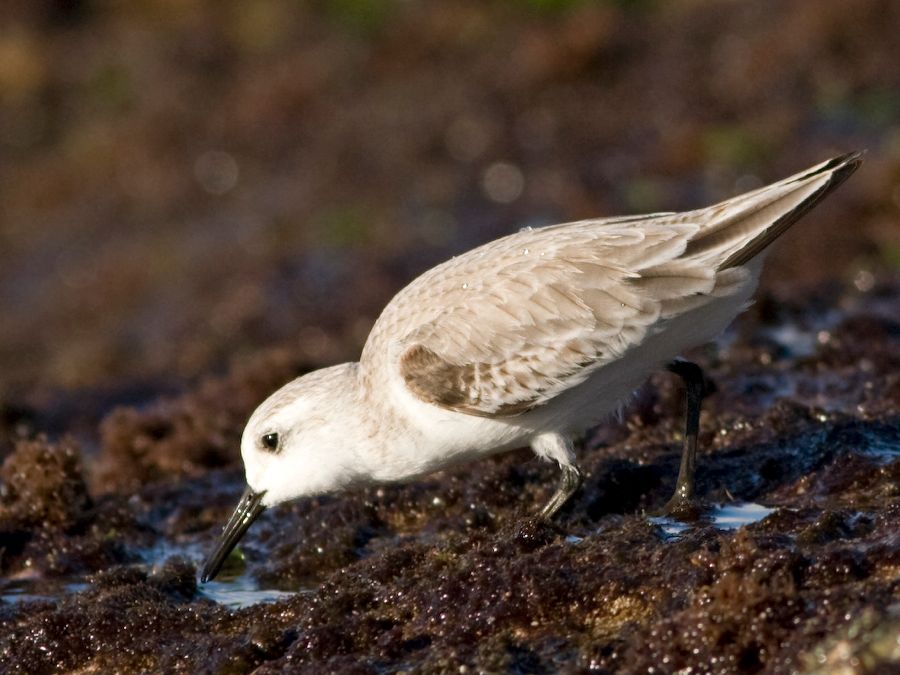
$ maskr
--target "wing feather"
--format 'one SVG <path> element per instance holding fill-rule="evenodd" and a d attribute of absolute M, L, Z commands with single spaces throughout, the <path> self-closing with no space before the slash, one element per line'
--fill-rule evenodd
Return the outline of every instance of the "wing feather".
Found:
<path fill-rule="evenodd" d="M 590 370 L 618 357 L 632 345 L 638 343 L 659 317 L 666 294 L 653 295 L 678 273 L 677 267 L 666 272 L 667 276 L 643 279 L 640 270 L 664 263 L 683 252 L 697 226 L 660 227 L 643 231 L 629 224 L 627 230 L 613 231 L 608 239 L 595 230 L 575 231 L 561 243 L 559 231 L 543 242 L 533 236 L 530 243 L 536 254 L 525 261 L 520 258 L 492 270 L 481 268 L 468 270 L 471 276 L 479 275 L 485 283 L 468 285 L 460 303 L 447 307 L 445 311 L 411 331 L 402 343 L 398 364 L 404 383 L 417 397 L 433 404 L 474 415 L 511 417 L 531 409 L 586 378 Z M 685 282 L 691 291 L 698 286 L 699 271 L 691 271 Z M 712 284 L 705 277 L 703 289 Z"/>
<path fill-rule="evenodd" d="M 690 212 L 578 222 L 525 231 L 499 239 L 426 272 L 395 297 L 375 324 L 361 359 L 362 372 L 382 365 L 399 373 L 405 386 L 422 401 L 463 413 L 486 416 L 511 416 L 526 412 L 587 379 L 591 373 L 623 355 L 653 333 L 663 329 L 667 321 L 719 298 L 738 293 L 752 276 L 746 263 L 859 165 L 859 155 L 850 155 L 821 164 L 806 172 L 708 208 Z"/>

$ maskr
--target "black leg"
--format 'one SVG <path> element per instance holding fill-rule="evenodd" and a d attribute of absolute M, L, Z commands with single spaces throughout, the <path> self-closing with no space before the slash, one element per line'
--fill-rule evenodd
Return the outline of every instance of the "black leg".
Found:
<path fill-rule="evenodd" d="M 705 379 L 701 368 L 694 363 L 678 359 L 667 366 L 670 371 L 680 376 L 684 383 L 686 391 L 686 416 L 683 451 L 675 491 L 665 508 L 665 512 L 670 515 L 680 515 L 690 510 L 694 493 L 694 478 L 699 429 L 699 420 L 702 400 L 706 392 Z"/>
<path fill-rule="evenodd" d="M 542 519 L 549 520 L 569 499 L 580 486 L 583 480 L 583 476 L 577 466 L 573 465 L 560 465 L 561 473 L 560 481 L 556 491 L 544 508 L 539 512 Z"/>

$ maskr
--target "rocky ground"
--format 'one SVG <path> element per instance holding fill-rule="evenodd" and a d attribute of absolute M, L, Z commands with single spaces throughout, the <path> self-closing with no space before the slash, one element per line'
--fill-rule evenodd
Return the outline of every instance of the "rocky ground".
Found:
<path fill-rule="evenodd" d="M 287 378 L 297 365 L 269 358 L 143 410 L 123 409 L 104 419 L 100 463 L 105 494 L 92 491 L 74 441 L 18 440 L 3 466 L 4 491 L 0 519 L 6 571 L 0 649 L 5 669 L 33 673 L 80 669 L 210 672 L 342 671 L 451 670 L 462 664 L 485 672 L 670 671 L 701 663 L 718 672 L 784 672 L 860 663 L 887 674 L 898 656 L 900 567 L 900 283 L 878 281 L 868 290 L 828 287 L 814 296 L 765 296 L 727 347 L 698 354 L 718 390 L 704 405 L 699 493 L 708 506 L 704 520 L 688 525 L 652 517 L 672 491 L 679 453 L 680 393 L 670 376 L 661 376 L 643 389 L 620 421 L 605 425 L 586 438 L 580 460 L 589 475 L 583 489 L 552 526 L 529 517 L 554 487 L 554 470 L 523 451 L 414 484 L 299 502 L 262 515 L 220 581 L 197 587 L 197 568 L 242 488 L 240 471 L 222 459 L 252 402 L 266 391 L 274 368 Z M 732 530 L 722 517 L 720 505 L 763 504 L 768 510 L 744 510 L 746 526 Z M 221 429 L 201 421 L 217 417 Z"/>
<path fill-rule="evenodd" d="M 584 2 L 235 2 L 131 3 L 47 2 L 6 5 L 0 46 L 0 311 L 0 671 L 7 672 L 544 672 L 671 672 L 691 666 L 709 672 L 894 672 L 900 659 L 900 171 L 897 3 L 868 1 L 724 3 Z M 704 404 L 698 484 L 704 518 L 688 524 L 656 517 L 675 485 L 681 436 L 682 393 L 673 377 L 662 372 L 637 394 L 621 416 L 586 434 L 579 456 L 588 480 L 552 525 L 531 518 L 553 491 L 556 471 L 523 450 L 410 484 L 296 502 L 263 514 L 215 583 L 197 585 L 197 570 L 243 488 L 237 443 L 247 415 L 269 392 L 297 374 L 356 354 L 378 310 L 402 284 L 438 260 L 519 227 L 593 215 L 697 207 L 857 147 L 870 150 L 859 172 L 788 234 L 772 254 L 757 302 L 717 344 L 694 352 L 716 388 Z"/>

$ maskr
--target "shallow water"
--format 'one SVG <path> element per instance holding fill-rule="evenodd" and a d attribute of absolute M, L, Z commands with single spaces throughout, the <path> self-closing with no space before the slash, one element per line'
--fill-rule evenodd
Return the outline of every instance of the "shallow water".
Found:
<path fill-rule="evenodd" d="M 716 505 L 700 520 L 704 524 L 710 522 L 719 530 L 732 530 L 761 521 L 776 510 L 756 503 L 734 503 L 730 504 Z M 664 539 L 676 539 L 693 526 L 689 523 L 665 516 L 658 516 L 647 519 L 652 523 L 660 528 Z"/>
<path fill-rule="evenodd" d="M 725 505 L 718 505 L 711 512 L 713 523 L 719 530 L 732 530 L 761 521 L 776 510 L 756 503 L 737 503 Z"/>
<path fill-rule="evenodd" d="M 862 452 L 867 455 L 876 459 L 879 464 L 887 464 L 894 461 L 900 457 L 900 445 L 888 442 L 884 440 L 875 438 L 871 440 L 867 446 Z"/>
<path fill-rule="evenodd" d="M 57 602 L 62 595 L 84 591 L 89 585 L 82 580 L 67 582 L 55 579 L 35 578 L 17 579 L 6 582 L 0 588 L 0 601 L 13 604 L 36 602 Z"/>
<path fill-rule="evenodd" d="M 273 602 L 292 596 L 301 591 L 288 591 L 281 589 L 262 587 L 257 580 L 245 572 L 245 565 L 239 547 L 226 563 L 225 569 L 218 575 L 217 579 L 206 583 L 198 583 L 198 595 L 232 609 L 238 609 L 261 603 Z M 168 542 L 163 542 L 146 550 L 142 556 L 146 565 L 155 568 L 164 565 L 170 558 L 181 557 L 193 561 L 200 569 L 209 551 L 197 542 L 175 544 Z"/>
<path fill-rule="evenodd" d="M 294 592 L 263 588 L 253 579 L 245 574 L 235 578 L 223 581 L 214 581 L 198 586 L 198 595 L 231 609 L 239 609 L 258 604 L 273 602 L 295 596 Z M 55 602 L 65 595 L 78 593 L 89 588 L 90 584 L 83 580 L 72 581 L 62 583 L 58 580 L 36 579 L 11 581 L 0 588 L 0 601 L 12 604 L 38 602 Z"/>
<path fill-rule="evenodd" d="M 297 593 L 283 590 L 260 588 L 256 581 L 247 575 L 242 575 L 236 578 L 209 582 L 199 585 L 198 594 L 219 604 L 232 609 L 238 609 L 262 603 L 268 603 L 292 597 Z"/>
<path fill-rule="evenodd" d="M 689 524 L 666 516 L 655 516 L 648 519 L 652 524 L 657 525 L 660 529 L 664 539 L 675 539 L 691 527 Z"/>
<path fill-rule="evenodd" d="M 255 580 L 248 576 L 243 575 L 236 578 L 224 581 L 214 581 L 198 586 L 198 595 L 231 609 L 238 609 L 262 603 L 274 602 L 286 598 L 294 596 L 295 592 L 261 588 Z M 12 604 L 38 602 L 57 602 L 63 595 L 79 593 L 91 587 L 88 582 L 81 580 L 62 583 L 57 580 L 38 579 L 16 580 L 6 584 L 0 590 L 0 601 Z"/>
<path fill-rule="evenodd" d="M 262 603 L 274 602 L 306 591 L 289 591 L 273 588 L 262 587 L 256 579 L 245 573 L 241 564 L 241 569 L 221 574 L 217 580 L 197 585 L 197 595 L 231 609 L 239 609 Z M 4 580 L 0 588 L 0 601 L 12 604 L 39 602 L 57 602 L 66 595 L 79 593 L 91 587 L 91 580 L 78 576 L 67 578 L 48 578 L 41 576 L 30 575 Z M 163 543 L 140 552 L 143 562 L 130 566 L 153 573 L 163 568 L 166 563 L 175 558 L 181 557 L 201 565 L 203 561 L 203 549 L 197 544 L 176 545 L 169 543 Z"/>

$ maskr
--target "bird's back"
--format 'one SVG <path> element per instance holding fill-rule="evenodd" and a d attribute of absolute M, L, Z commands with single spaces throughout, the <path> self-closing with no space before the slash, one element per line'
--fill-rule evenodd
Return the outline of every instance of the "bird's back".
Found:
<path fill-rule="evenodd" d="M 465 413 L 487 416 L 516 415 L 534 408 L 587 379 L 592 372 L 620 358 L 678 317 L 724 298 L 742 296 L 758 266 L 746 264 L 860 165 L 858 153 L 834 159 L 779 182 L 710 207 L 689 212 L 583 221 L 520 231 L 462 254 L 424 273 L 396 295 L 376 322 L 361 357 L 362 370 L 397 369 L 411 392 L 425 402 Z M 745 297 L 733 308 L 736 315 Z"/>

